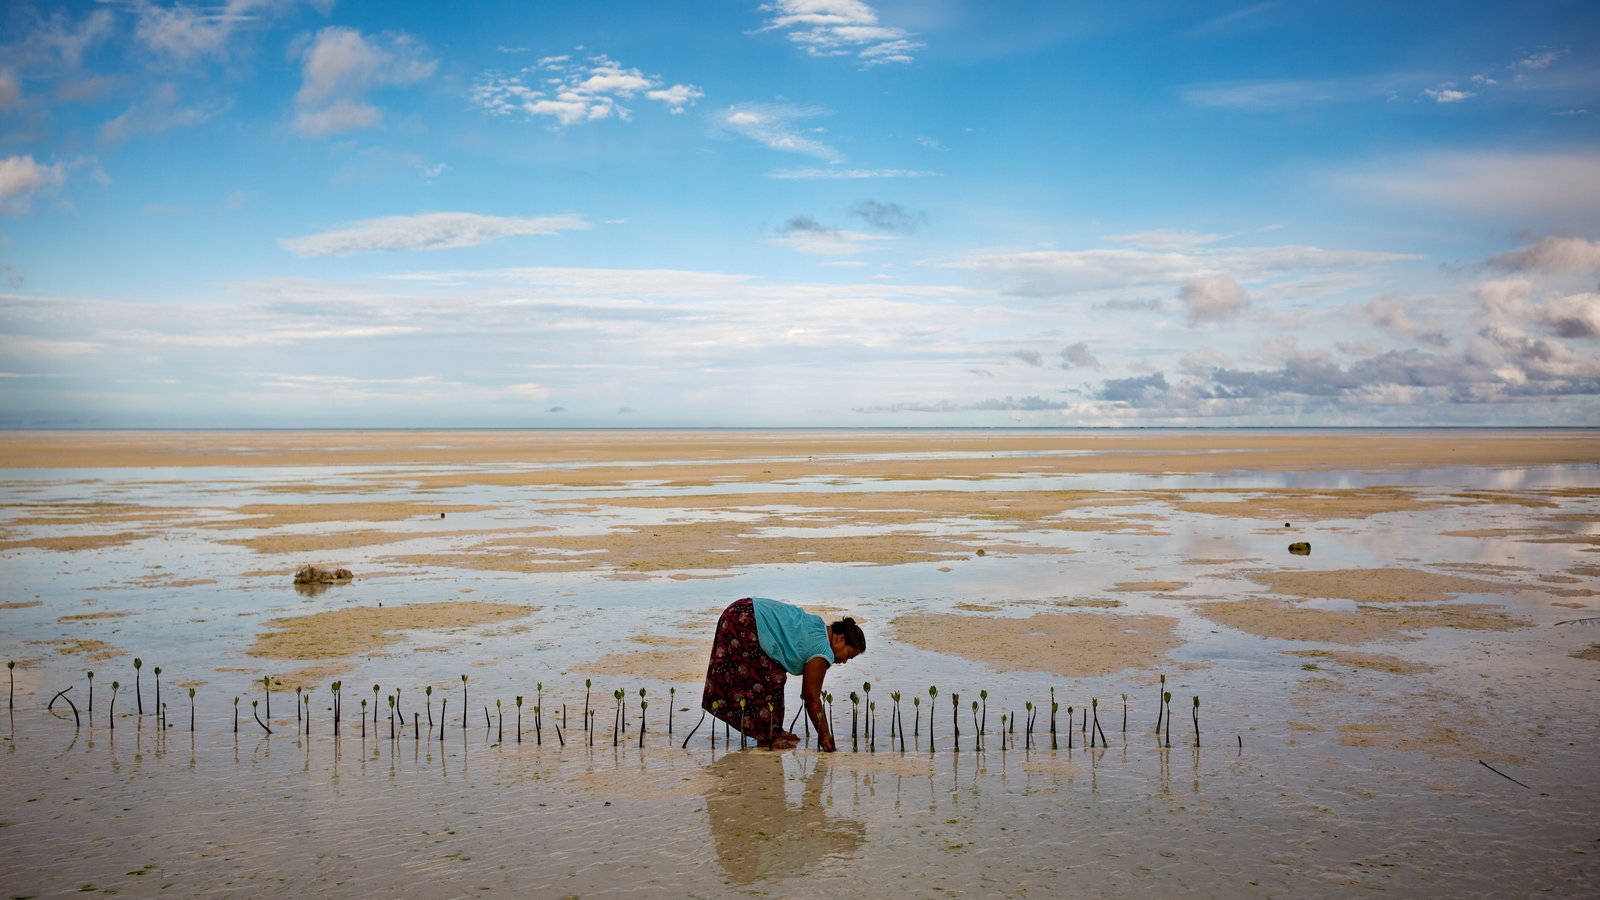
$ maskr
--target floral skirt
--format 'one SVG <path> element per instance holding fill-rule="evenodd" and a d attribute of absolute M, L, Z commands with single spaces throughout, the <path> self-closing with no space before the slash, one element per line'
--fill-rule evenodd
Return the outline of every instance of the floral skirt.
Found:
<path fill-rule="evenodd" d="M 784 691 L 788 675 L 786 670 L 760 648 L 752 601 L 746 597 L 730 604 L 721 615 L 715 635 L 703 689 L 702 708 L 758 741 L 769 740 L 783 731 Z"/>

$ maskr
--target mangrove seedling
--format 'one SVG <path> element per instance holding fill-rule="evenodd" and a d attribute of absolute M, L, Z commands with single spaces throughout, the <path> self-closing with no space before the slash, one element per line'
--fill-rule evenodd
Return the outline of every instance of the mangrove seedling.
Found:
<path fill-rule="evenodd" d="M 153 668 L 155 680 L 155 697 L 156 707 L 158 711 L 162 708 L 161 699 L 160 679 L 161 669 L 160 665 Z"/>
<path fill-rule="evenodd" d="M 420 740 L 420 714 L 413 713 L 414 741 L 415 742 Z"/>
<path fill-rule="evenodd" d="M 367 700 L 364 697 L 361 701 L 361 716 L 360 718 L 362 727 L 361 732 L 361 736 L 364 740 L 366 729 L 366 715 L 368 704 Z"/>
<path fill-rule="evenodd" d="M 584 721 L 584 729 L 588 731 L 589 709 L 589 696 L 592 683 L 591 679 L 585 678 L 585 685 Z"/>
<path fill-rule="evenodd" d="M 88 698 L 87 711 L 93 712 L 93 683 L 94 675 L 93 671 L 86 671 L 88 683 Z"/>
<path fill-rule="evenodd" d="M 977 735 L 975 742 L 975 750 L 981 752 L 983 749 L 983 741 L 984 735 L 980 727 L 979 712 L 979 701 L 975 700 L 971 702 L 972 717 Z"/>
<path fill-rule="evenodd" d="M 396 733 L 395 727 L 396 707 L 395 698 L 392 694 L 385 698 L 387 702 L 390 728 L 391 733 L 390 736 L 391 741 L 395 739 Z"/>
<path fill-rule="evenodd" d="M 875 754 L 875 702 L 869 701 L 867 704 L 869 716 L 869 722 L 867 730 L 869 741 L 869 751 Z"/>
<path fill-rule="evenodd" d="M 187 689 L 191 705 L 191 734 L 195 731 L 195 687 L 191 687 Z"/>
<path fill-rule="evenodd" d="M 114 730 L 115 724 L 114 711 L 117 694 L 120 686 L 120 682 L 114 680 L 112 684 L 113 695 L 108 714 L 110 729 Z M 235 731 L 237 731 L 237 712 L 235 715 Z"/>
<path fill-rule="evenodd" d="M 914 713 L 914 724 L 913 737 L 917 739 L 920 735 L 920 696 L 913 697 Z"/>
<path fill-rule="evenodd" d="M 1127 726 L 1127 693 L 1121 693 L 1122 703 L 1122 731 L 1125 735 Z"/>
<path fill-rule="evenodd" d="M 1095 710 L 1094 727 L 1098 733 L 1102 747 L 1110 747 L 1102 727 L 1098 722 L 1097 711 L 1097 699 L 1094 699 Z"/>
<path fill-rule="evenodd" d="M 540 706 L 536 704 L 534 708 L 534 713 L 536 737 L 536 746 L 542 746 L 542 710 Z M 519 732 L 519 743 L 520 741 L 520 730 Z M 559 733 L 559 725 L 558 727 L 558 735 Z"/>
<path fill-rule="evenodd" d="M 930 702 L 930 753 L 934 752 L 934 731 L 936 711 L 936 700 L 938 692 L 936 686 L 930 686 L 929 690 Z"/>
<path fill-rule="evenodd" d="M 1164 710 L 1164 706 L 1163 695 L 1165 691 L 1166 675 L 1162 674 L 1160 677 L 1160 689 L 1158 689 L 1158 716 L 1155 727 L 1156 734 L 1160 735 L 1163 720 Z"/>
<path fill-rule="evenodd" d="M 9 680 L 8 693 L 8 709 L 14 709 L 14 678 L 15 660 L 8 660 L 8 676 Z"/>
<path fill-rule="evenodd" d="M 501 699 L 496 698 L 496 713 L 498 726 L 497 731 L 496 744 L 503 743 L 503 712 Z"/>
<path fill-rule="evenodd" d="M 1031 734 L 1033 723 L 1033 705 L 1031 701 L 1026 701 L 1025 708 L 1027 715 L 1025 730 L 1025 749 L 1031 749 Z M 1005 726 L 1002 722 L 1002 732 L 1005 732 Z M 1004 750 L 1004 738 L 1002 748 Z"/>
<path fill-rule="evenodd" d="M 336 681 L 331 682 L 330 688 L 334 694 L 333 709 L 333 717 L 334 733 L 337 737 L 340 722 L 342 693 L 341 695 L 342 681 Z"/>
<path fill-rule="evenodd" d="M 951 693 L 952 707 L 952 713 L 954 733 L 954 744 L 955 752 L 959 753 L 959 693 Z"/>
<path fill-rule="evenodd" d="M 901 753 L 905 752 L 903 721 L 900 710 L 900 701 L 901 695 L 899 691 L 895 691 L 892 695 L 894 702 L 894 713 L 896 721 L 896 729 L 899 733 Z"/>
<path fill-rule="evenodd" d="M 852 752 L 858 751 L 857 734 L 859 696 L 854 691 L 848 695 L 852 705 Z"/>
<path fill-rule="evenodd" d="M 439 740 L 442 744 L 445 739 L 445 733 L 446 729 L 445 724 L 447 721 L 446 714 L 446 710 L 448 699 L 447 697 L 441 697 L 441 716 L 439 730 Z"/>
<path fill-rule="evenodd" d="M 564 748 L 564 737 L 561 722 L 553 722 L 558 738 L 558 745 Z M 562 719 L 565 720 L 565 705 L 563 705 L 563 714 Z"/>
<path fill-rule="evenodd" d="M 467 686 L 468 676 L 464 672 L 460 677 L 463 688 L 463 700 L 462 723 L 463 731 L 467 726 L 467 714 L 469 708 L 467 704 Z"/>
<path fill-rule="evenodd" d="M 265 722 L 262 721 L 260 716 L 256 711 L 259 701 L 252 700 L 252 713 L 258 723 L 269 736 L 272 732 Z"/>
<path fill-rule="evenodd" d="M 295 690 L 296 696 L 296 707 L 297 727 L 300 727 L 302 722 L 301 711 L 303 696 L 303 691 L 302 686 L 296 686 Z"/>
<path fill-rule="evenodd" d="M 136 657 L 134 661 L 134 666 L 136 673 L 136 702 L 137 714 L 143 716 L 141 681 L 140 677 L 142 666 L 142 659 Z"/>
<path fill-rule="evenodd" d="M 1000 716 L 1002 743 L 1001 749 L 1003 754 L 1006 751 L 1007 747 L 1006 727 L 1007 717 L 1004 711 Z"/>
<path fill-rule="evenodd" d="M 240 697 L 236 695 L 233 702 L 234 713 L 233 714 L 233 733 L 238 734 L 238 712 Z M 114 687 L 113 707 L 114 709 L 115 691 L 115 682 Z"/>
<path fill-rule="evenodd" d="M 542 715 L 538 710 L 542 709 L 542 682 L 536 682 L 535 718 L 537 727 L 543 723 L 539 722 Z"/>
<path fill-rule="evenodd" d="M 1171 722 L 1170 703 L 1171 695 L 1170 691 L 1164 691 L 1163 696 L 1164 709 L 1167 723 L 1164 747 L 1170 747 L 1171 729 Z"/>
<path fill-rule="evenodd" d="M 396 714 L 400 725 L 403 730 L 404 718 L 402 703 L 402 689 L 397 687 L 394 694 L 394 703 Z"/>
<path fill-rule="evenodd" d="M 978 727 L 980 735 L 986 734 L 986 724 L 987 720 L 986 713 L 987 690 L 980 690 L 980 699 L 982 702 L 982 719 Z"/>
<path fill-rule="evenodd" d="M 1198 712 L 1200 704 L 1198 696 L 1193 696 L 1193 711 L 1192 709 L 1195 735 L 1195 744 L 1196 748 L 1200 748 L 1200 732 L 1198 722 Z"/>
<path fill-rule="evenodd" d="M 675 687 L 669 687 L 668 726 L 668 733 L 669 739 L 673 734 L 673 711 L 675 704 Z"/>
<path fill-rule="evenodd" d="M 1068 747 L 1069 751 L 1073 749 L 1073 738 L 1074 708 L 1069 705 L 1068 710 L 1068 720 L 1066 730 L 1069 742 Z"/>
<path fill-rule="evenodd" d="M 646 711 L 649 703 L 645 700 L 641 699 L 641 716 L 639 734 L 639 747 L 642 749 L 644 745 L 646 726 Z"/>
<path fill-rule="evenodd" d="M 431 695 L 433 691 L 433 686 L 425 686 L 425 707 L 430 726 L 430 734 L 433 727 L 433 721 L 431 713 Z"/>
<path fill-rule="evenodd" d="M 520 694 L 515 697 L 516 717 L 516 743 L 521 744 L 520 730 L 521 726 L 521 709 L 523 698 Z"/>
<path fill-rule="evenodd" d="M 379 723 L 379 717 L 378 701 L 380 689 L 380 685 L 374 683 L 373 688 L 373 698 L 372 702 L 373 718 L 374 727 Z"/>
<path fill-rule="evenodd" d="M 594 733 L 595 729 L 594 718 L 595 713 L 592 710 L 587 717 L 588 744 L 592 748 L 594 741 Z"/>
<path fill-rule="evenodd" d="M 613 739 L 613 747 L 617 746 L 621 729 L 622 715 L 622 700 L 624 693 L 620 688 L 613 691 L 613 697 L 617 705 L 614 714 Z"/>
<path fill-rule="evenodd" d="M 870 717 L 872 706 L 870 696 L 871 685 L 869 681 L 863 681 L 864 701 Z M 871 727 L 876 721 L 869 721 L 867 732 L 870 741 L 872 737 Z"/>

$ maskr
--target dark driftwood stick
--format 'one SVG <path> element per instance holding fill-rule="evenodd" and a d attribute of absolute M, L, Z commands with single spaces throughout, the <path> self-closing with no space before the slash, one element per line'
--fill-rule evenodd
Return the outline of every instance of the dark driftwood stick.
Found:
<path fill-rule="evenodd" d="M 47 706 L 47 711 L 51 710 L 56 699 L 62 699 L 69 704 L 74 714 L 75 722 L 75 727 L 80 727 L 81 725 L 77 708 L 70 698 L 65 696 L 72 688 L 70 686 L 56 694 Z"/>
<path fill-rule="evenodd" d="M 552 721 L 556 731 L 558 739 L 558 745 L 564 748 L 564 736 L 562 730 L 561 723 Z M 565 707 L 563 707 L 563 721 L 565 718 Z"/>
<path fill-rule="evenodd" d="M 1480 764 L 1507 779 L 1523 787 L 1531 790 L 1531 787 L 1494 767 L 1483 760 L 1479 760 Z"/>

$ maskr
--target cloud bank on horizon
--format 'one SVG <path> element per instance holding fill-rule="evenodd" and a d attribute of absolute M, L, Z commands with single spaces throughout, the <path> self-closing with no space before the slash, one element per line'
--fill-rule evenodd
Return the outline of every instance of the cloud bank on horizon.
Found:
<path fill-rule="evenodd" d="M 102 3 L 8 4 L 0 26 L 0 427 L 60 426 L 1571 425 L 1600 426 L 1600 56 L 1576 36 L 1600 31 L 1600 10 L 1586 4 L 1464 4 L 1447 23 L 1403 4 L 1194 6 L 1176 3 L 1064 20 L 1055 5 L 781 0 L 698 6 L 627 3 L 515 12 L 465 4 L 449 17 L 327 0 Z"/>

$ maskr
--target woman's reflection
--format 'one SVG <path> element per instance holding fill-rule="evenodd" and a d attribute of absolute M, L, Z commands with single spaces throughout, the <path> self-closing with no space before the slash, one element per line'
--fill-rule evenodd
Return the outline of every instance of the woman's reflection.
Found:
<path fill-rule="evenodd" d="M 719 861 L 731 880 L 745 885 L 759 880 L 780 879 L 811 873 L 825 858 L 855 855 L 864 838 L 864 822 L 827 815 L 821 796 L 828 763 L 812 757 L 810 773 L 799 778 L 803 786 L 799 803 L 790 803 L 785 792 L 784 755 L 763 751 L 727 753 L 710 766 L 711 784 L 706 796 L 706 807 Z"/>

